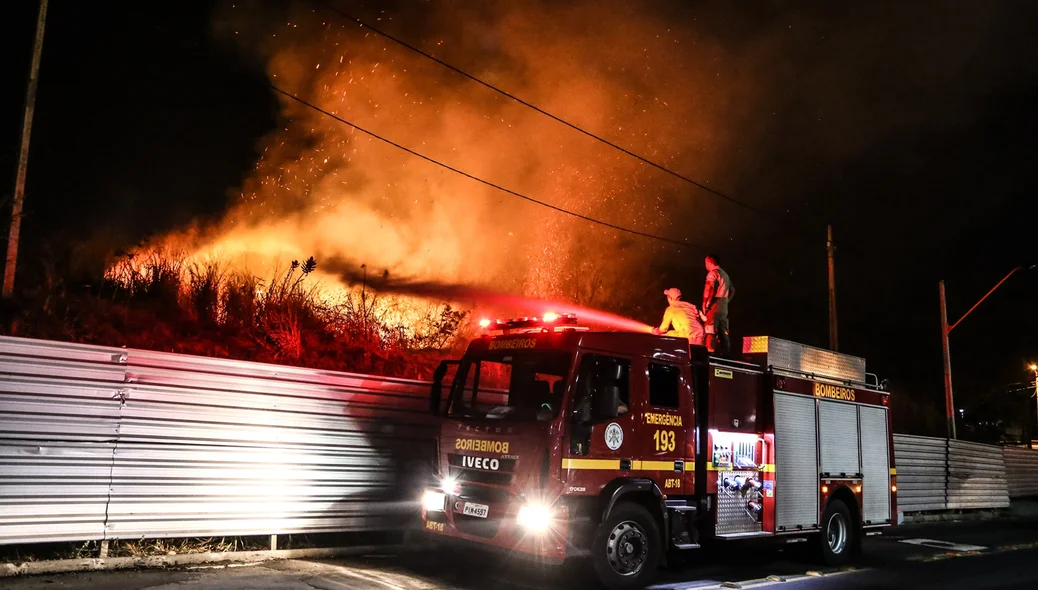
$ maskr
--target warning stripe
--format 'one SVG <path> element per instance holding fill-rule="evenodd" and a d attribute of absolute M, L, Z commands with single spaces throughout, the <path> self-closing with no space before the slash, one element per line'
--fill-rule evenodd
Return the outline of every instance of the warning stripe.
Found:
<path fill-rule="evenodd" d="M 562 468 L 572 470 L 620 470 L 620 460 L 606 459 L 568 459 L 562 459 Z M 631 460 L 631 471 L 675 471 L 675 460 Z M 693 462 L 685 462 L 683 471 L 691 470 Z"/>
<path fill-rule="evenodd" d="M 562 464 L 562 469 L 587 470 L 619 470 L 620 464 L 620 460 L 599 459 L 563 459 Z"/>

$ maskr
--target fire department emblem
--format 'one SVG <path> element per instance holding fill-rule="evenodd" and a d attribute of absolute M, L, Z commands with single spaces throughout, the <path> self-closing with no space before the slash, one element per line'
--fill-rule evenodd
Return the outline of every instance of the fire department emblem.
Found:
<path fill-rule="evenodd" d="M 604 435 L 607 447 L 611 450 L 615 450 L 619 449 L 623 442 L 624 435 L 621 427 L 617 423 L 613 422 L 606 427 Z"/>

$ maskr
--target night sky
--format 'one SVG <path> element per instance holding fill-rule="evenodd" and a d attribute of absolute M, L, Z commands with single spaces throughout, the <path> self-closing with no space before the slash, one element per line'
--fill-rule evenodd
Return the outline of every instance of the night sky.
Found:
<path fill-rule="evenodd" d="M 1038 5 L 1032 2 L 932 2 L 844 7 L 827 2 L 798 4 L 794 10 L 775 3 L 721 2 L 691 6 L 661 3 L 658 17 L 676 29 L 699 30 L 721 53 L 749 56 L 729 82 L 719 72 L 718 85 L 753 79 L 759 89 L 728 127 L 717 177 L 696 179 L 769 213 L 768 218 L 719 202 L 717 224 L 741 228 L 732 240 L 699 239 L 722 256 L 739 292 L 732 306 L 733 335 L 768 334 L 823 346 L 827 343 L 825 225 L 832 222 L 837 237 L 837 291 L 841 350 L 868 358 L 869 370 L 889 379 L 894 395 L 913 402 L 914 430 L 933 435 L 943 433 L 943 397 L 937 283 L 946 280 L 952 322 L 1017 264 L 1038 264 L 1038 165 Z M 256 160 L 259 140 L 277 126 L 279 106 L 261 61 L 214 32 L 215 7 L 208 2 L 100 3 L 54 1 L 49 11 L 30 161 L 21 265 L 39 266 L 44 246 L 63 248 L 74 240 L 104 239 L 129 247 L 148 237 L 221 216 Z M 1016 274 L 951 335 L 957 401 L 971 414 L 1013 383 L 1028 381 L 1027 361 L 1038 361 L 1038 270 Z M 36 13 L 33 1 L 6 6 L 0 34 L 7 42 L 0 73 L 7 82 L 0 106 L 0 192 L 6 213 L 14 180 L 23 101 Z M 385 28 L 435 53 L 434 32 L 423 18 L 427 2 L 335 3 L 366 18 L 397 15 Z M 698 293 L 703 275 L 701 250 L 663 256 L 652 265 L 667 282 Z M 681 154 L 668 164 L 696 178 L 693 154 Z M 640 320 L 654 321 L 663 296 L 646 303 Z M 481 64 L 480 55 L 450 59 L 462 68 Z M 686 184 L 682 190 L 706 202 L 718 199 Z M 593 8 L 588 8 L 589 28 L 596 22 Z M 1018 392 L 1018 411 L 1028 408 Z M 673 51 L 696 51 L 684 44 Z"/>

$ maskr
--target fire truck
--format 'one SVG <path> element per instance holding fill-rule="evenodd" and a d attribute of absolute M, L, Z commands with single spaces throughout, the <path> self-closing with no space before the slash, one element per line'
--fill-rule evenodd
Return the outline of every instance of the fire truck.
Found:
<path fill-rule="evenodd" d="M 684 339 L 640 333 L 590 331 L 570 315 L 496 321 L 471 343 L 461 360 L 442 362 L 435 375 L 429 406 L 440 419 L 434 474 L 422 497 L 422 528 L 427 533 L 556 564 L 575 557 L 589 557 L 601 582 L 609 588 L 635 588 L 649 584 L 658 568 L 680 552 L 694 550 L 707 543 L 730 543 L 756 539 L 811 543 L 826 564 L 842 564 L 860 550 L 863 536 L 896 523 L 896 480 L 887 393 L 860 358 L 766 336 L 744 338 L 738 359 L 717 358 Z"/>

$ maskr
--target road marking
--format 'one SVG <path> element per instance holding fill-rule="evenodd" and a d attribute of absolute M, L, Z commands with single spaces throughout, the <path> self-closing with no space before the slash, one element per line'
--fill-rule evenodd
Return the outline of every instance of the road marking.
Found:
<path fill-rule="evenodd" d="M 720 590 L 735 588 L 745 590 L 768 587 L 791 582 L 802 581 L 819 577 L 827 578 L 845 575 L 869 570 L 865 568 L 846 567 L 840 570 L 830 570 L 814 571 L 799 575 L 770 575 L 764 578 L 735 581 L 729 581 L 721 582 L 704 580 L 689 582 L 681 582 L 666 584 L 661 584 L 650 586 L 650 590 Z"/>
<path fill-rule="evenodd" d="M 962 544 L 930 539 L 902 539 L 897 542 L 933 548 L 942 549 L 953 552 L 959 552 L 982 551 L 987 549 L 987 547 L 974 545 Z"/>

